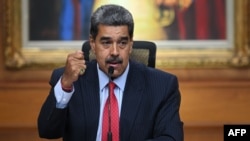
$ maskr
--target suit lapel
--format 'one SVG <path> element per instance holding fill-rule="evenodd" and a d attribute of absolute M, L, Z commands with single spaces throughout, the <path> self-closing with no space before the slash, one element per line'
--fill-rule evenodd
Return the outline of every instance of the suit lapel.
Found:
<path fill-rule="evenodd" d="M 123 97 L 121 113 L 120 120 L 120 125 L 121 131 L 120 129 L 121 139 L 125 139 L 125 137 L 129 137 L 131 129 L 133 126 L 134 121 L 138 112 L 141 101 L 142 96 L 143 92 L 144 82 L 145 82 L 144 77 L 141 71 L 138 71 L 142 69 L 139 69 L 135 64 L 129 63 L 131 64 L 130 67 L 124 93 Z M 129 140 L 129 138 L 128 138 L 125 140 Z"/>
<path fill-rule="evenodd" d="M 85 70 L 85 75 L 81 76 L 80 80 L 81 84 L 82 99 L 84 107 L 84 112 L 86 119 L 86 124 L 85 122 L 86 127 L 86 131 L 89 139 L 91 139 L 95 140 L 96 136 L 96 134 L 89 134 L 92 133 L 97 133 L 98 126 L 99 120 L 100 107 L 99 88 L 98 76 L 97 72 L 96 63 L 92 63 L 87 66 L 89 68 Z"/>

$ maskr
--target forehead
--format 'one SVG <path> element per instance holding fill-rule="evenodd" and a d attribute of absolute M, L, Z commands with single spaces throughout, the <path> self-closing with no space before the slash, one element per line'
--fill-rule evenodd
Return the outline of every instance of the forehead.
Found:
<path fill-rule="evenodd" d="M 98 29 L 97 39 L 99 36 L 99 38 L 104 37 L 114 38 L 125 37 L 129 37 L 129 35 L 128 26 L 126 25 L 113 26 L 107 25 L 99 25 L 98 27 L 99 31 Z"/>

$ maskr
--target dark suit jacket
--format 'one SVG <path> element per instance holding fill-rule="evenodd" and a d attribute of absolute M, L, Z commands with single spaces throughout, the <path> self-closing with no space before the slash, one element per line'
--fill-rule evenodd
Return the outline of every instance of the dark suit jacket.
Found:
<path fill-rule="evenodd" d="M 130 67 L 123 97 L 120 119 L 120 141 L 142 141 L 146 140 L 163 141 L 183 141 L 183 124 L 179 117 L 180 95 L 177 78 L 173 75 L 159 70 L 147 67 L 145 65 L 130 61 Z M 66 109 L 56 109 L 56 100 L 54 94 L 54 87 L 63 73 L 64 69 L 62 68 L 54 70 L 50 82 L 51 88 L 50 93 L 41 109 L 38 119 L 38 128 L 40 137 L 45 138 L 56 138 L 63 137 L 64 141 L 95 141 L 98 127 L 100 107 L 99 90 L 99 86 L 96 61 L 93 61 L 88 64 L 85 73 L 74 83 L 75 91 Z"/>

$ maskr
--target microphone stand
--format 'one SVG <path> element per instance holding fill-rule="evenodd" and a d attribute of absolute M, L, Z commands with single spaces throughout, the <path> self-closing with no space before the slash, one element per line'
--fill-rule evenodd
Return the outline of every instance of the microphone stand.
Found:
<path fill-rule="evenodd" d="M 114 71 L 114 66 L 113 68 L 112 66 L 108 68 L 108 75 L 109 79 L 108 90 L 108 114 L 109 118 L 108 116 L 109 122 L 109 127 L 107 136 L 108 140 L 108 141 L 112 141 L 112 137 L 111 126 L 111 110 L 110 95 L 111 95 L 110 86 L 109 87 L 111 80 L 112 82 L 111 77 Z"/>

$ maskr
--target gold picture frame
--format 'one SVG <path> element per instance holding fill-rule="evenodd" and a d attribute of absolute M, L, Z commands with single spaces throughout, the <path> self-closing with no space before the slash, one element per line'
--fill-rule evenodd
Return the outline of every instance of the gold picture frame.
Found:
<path fill-rule="evenodd" d="M 249 0 L 234 0 L 234 30 L 234 45 L 233 49 L 222 49 L 224 48 L 217 49 L 213 48 L 197 49 L 175 49 L 159 48 L 157 49 L 156 66 L 158 68 L 164 69 L 169 68 L 217 68 L 238 67 L 249 66 L 250 62 L 249 55 L 250 30 L 249 26 L 250 24 L 249 19 L 250 15 L 249 11 L 250 7 L 250 3 Z M 3 18 L 1 19 L 3 24 L 3 42 L 5 62 L 5 67 L 12 69 L 35 68 L 48 68 L 57 67 L 63 65 L 65 61 L 66 57 L 69 52 L 74 51 L 73 49 L 55 49 L 45 50 L 28 48 L 24 48 L 22 44 L 22 38 L 21 5 L 21 1 L 17 0 L 9 1 L 11 0 L 2 0 L 2 8 Z"/>

